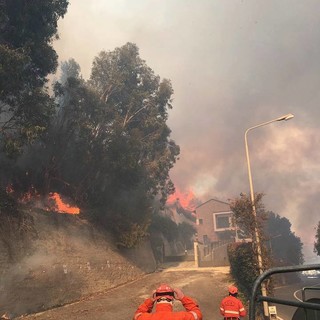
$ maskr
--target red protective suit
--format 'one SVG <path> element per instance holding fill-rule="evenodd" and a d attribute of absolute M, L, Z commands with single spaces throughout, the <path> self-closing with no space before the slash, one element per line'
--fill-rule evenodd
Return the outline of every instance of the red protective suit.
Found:
<path fill-rule="evenodd" d="M 180 300 L 186 311 L 182 311 L 174 312 L 171 303 L 156 303 L 155 313 L 151 313 L 153 308 L 154 300 L 150 298 L 147 299 L 139 306 L 134 315 L 134 320 L 164 320 L 162 319 L 169 320 L 202 320 L 202 314 L 198 305 L 189 297 L 185 296 Z"/>
<path fill-rule="evenodd" d="M 241 301 L 237 298 L 233 296 L 229 295 L 222 300 L 220 306 L 220 312 L 223 317 L 228 318 L 238 318 L 243 317 L 246 315 L 246 311 Z"/>

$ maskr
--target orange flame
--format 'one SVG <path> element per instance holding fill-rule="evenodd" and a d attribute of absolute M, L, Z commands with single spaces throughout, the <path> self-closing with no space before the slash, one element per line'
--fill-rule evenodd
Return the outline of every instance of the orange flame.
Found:
<path fill-rule="evenodd" d="M 43 209 L 49 211 L 55 211 L 59 213 L 75 214 L 79 214 L 81 210 L 77 207 L 74 207 L 64 202 L 61 197 L 58 193 L 51 193 L 46 197 L 41 197 L 40 195 L 34 187 L 35 186 L 31 186 L 29 191 L 17 197 L 20 203 L 27 204 L 32 204 L 34 207 Z M 12 184 L 8 184 L 5 191 L 9 194 L 15 193 Z"/>
<path fill-rule="evenodd" d="M 190 190 L 186 192 L 181 192 L 177 187 L 175 193 L 169 196 L 166 203 L 168 204 L 166 205 L 172 205 L 177 202 L 179 202 L 182 207 L 187 210 L 192 211 L 195 209 L 196 205 L 196 198 L 192 190 Z"/>
<path fill-rule="evenodd" d="M 80 209 L 77 207 L 73 207 L 68 204 L 64 203 L 59 194 L 55 192 L 55 193 L 50 194 L 49 199 L 53 199 L 55 202 L 55 210 L 60 213 L 77 214 L 81 213 L 80 212 Z"/>

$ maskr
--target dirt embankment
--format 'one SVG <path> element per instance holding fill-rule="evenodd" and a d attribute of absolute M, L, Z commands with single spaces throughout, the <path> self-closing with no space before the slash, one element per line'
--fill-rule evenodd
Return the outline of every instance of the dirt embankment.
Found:
<path fill-rule="evenodd" d="M 13 237 L 0 242 L 0 316 L 5 313 L 13 317 L 28 313 L 33 313 L 80 300 L 95 293 L 110 289 L 139 278 L 145 274 L 155 270 L 155 263 L 150 246 L 146 243 L 133 252 L 120 252 L 113 244 L 112 239 L 98 231 L 80 216 L 42 212 L 28 212 L 33 219 L 36 236 L 24 237 L 29 244 L 17 252 L 12 252 L 18 247 L 15 243 L 14 233 L 7 233 Z"/>

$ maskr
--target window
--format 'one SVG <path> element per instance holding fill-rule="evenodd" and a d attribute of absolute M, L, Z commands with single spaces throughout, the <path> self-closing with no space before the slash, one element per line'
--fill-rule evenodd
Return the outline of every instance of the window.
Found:
<path fill-rule="evenodd" d="M 198 219 L 198 225 L 203 225 L 203 219 Z"/>
<path fill-rule="evenodd" d="M 224 228 L 228 228 L 230 227 L 229 222 L 229 216 L 225 215 L 219 215 L 221 216 L 216 216 L 216 227 L 219 229 Z"/>
<path fill-rule="evenodd" d="M 222 212 L 220 213 L 215 213 L 213 214 L 214 224 L 214 230 L 217 231 L 233 230 L 235 229 L 233 224 L 232 217 L 232 212 Z"/>

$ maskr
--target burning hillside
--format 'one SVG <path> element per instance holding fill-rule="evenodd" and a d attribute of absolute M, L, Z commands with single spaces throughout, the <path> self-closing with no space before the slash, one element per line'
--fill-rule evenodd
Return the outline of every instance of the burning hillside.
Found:
<path fill-rule="evenodd" d="M 19 202 L 28 205 L 32 204 L 36 208 L 42 209 L 48 211 L 67 214 L 80 214 L 80 209 L 76 206 L 71 205 L 69 200 L 67 202 L 63 196 L 56 192 L 49 193 L 47 196 L 42 196 L 37 192 L 35 188 L 32 187 L 29 191 L 19 196 L 15 194 L 15 189 L 14 191 L 12 184 L 6 187 L 6 192 L 17 198 Z"/>
<path fill-rule="evenodd" d="M 72 206 L 69 204 L 64 202 L 59 194 L 55 192 L 50 194 L 49 197 L 50 200 L 53 200 L 53 205 L 51 208 L 51 210 L 56 211 L 59 213 L 75 214 L 79 214 L 80 213 L 80 209 L 78 207 Z"/>

